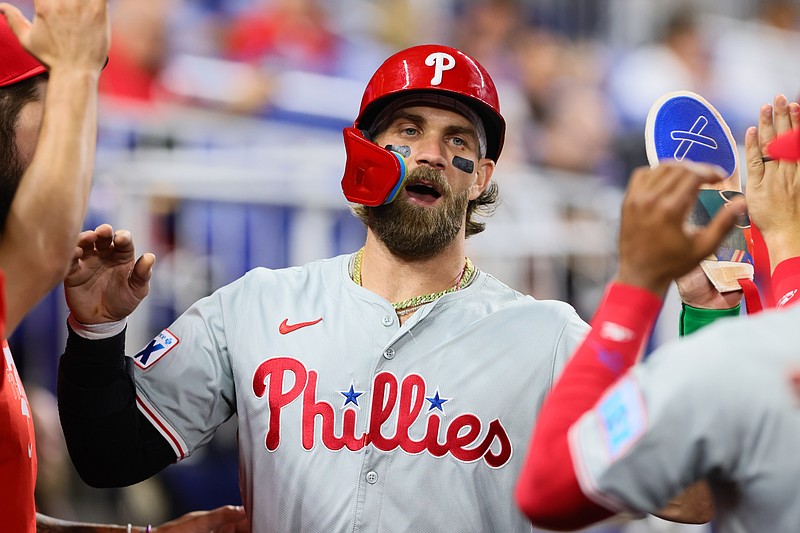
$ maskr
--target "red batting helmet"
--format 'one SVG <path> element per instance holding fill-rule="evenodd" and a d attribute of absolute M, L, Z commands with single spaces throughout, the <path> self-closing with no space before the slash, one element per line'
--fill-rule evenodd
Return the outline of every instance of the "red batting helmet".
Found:
<path fill-rule="evenodd" d="M 436 93 L 447 95 L 464 103 L 476 112 L 483 122 L 487 138 L 487 148 L 486 157 L 496 161 L 503 147 L 505 131 L 505 122 L 500 112 L 497 90 L 487 71 L 474 59 L 457 49 L 441 45 L 428 44 L 415 46 L 401 51 L 388 58 L 378 69 L 369 81 L 362 98 L 359 115 L 355 122 L 355 127 L 368 131 L 379 112 L 395 99 L 413 92 Z"/>
<path fill-rule="evenodd" d="M 32 77 L 46 72 L 46 68 L 38 61 L 26 51 L 25 51 L 8 25 L 5 17 L 0 15 L 0 87 L 11 85 L 25 80 Z"/>

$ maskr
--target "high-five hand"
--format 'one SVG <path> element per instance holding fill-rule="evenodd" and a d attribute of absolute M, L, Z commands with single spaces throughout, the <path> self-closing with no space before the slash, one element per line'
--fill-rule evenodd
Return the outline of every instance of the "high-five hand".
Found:
<path fill-rule="evenodd" d="M 725 178 L 724 172 L 714 166 L 689 162 L 668 162 L 655 168 L 641 167 L 633 173 L 623 202 L 620 235 L 620 262 L 618 278 L 620 282 L 641 287 L 660 295 L 664 294 L 673 280 L 689 272 L 714 250 L 733 226 L 737 218 L 744 210 L 744 202 L 734 202 L 718 213 L 707 227 L 700 229 L 687 227 L 686 220 L 696 200 L 697 192 L 701 186 L 718 182 Z"/>
<path fill-rule="evenodd" d="M 745 140 L 746 154 L 748 165 L 748 175 L 745 194 L 752 223 L 759 229 L 769 249 L 770 263 L 773 268 L 784 259 L 800 255 L 800 175 L 797 161 L 777 160 L 772 161 L 763 159 L 764 149 L 777 135 L 800 128 L 800 105 L 794 102 L 789 103 L 784 95 L 775 96 L 773 105 L 765 104 L 760 111 L 758 128 L 752 127 L 747 130 Z"/>
<path fill-rule="evenodd" d="M 136 260 L 134 245 L 130 232 L 123 230 L 114 231 L 110 225 L 104 224 L 93 230 L 85 231 L 80 234 L 72 264 L 64 282 L 67 303 L 74 319 L 85 324 L 96 324 L 116 321 L 126 317 L 133 312 L 149 291 L 149 282 L 156 257 L 151 253 L 145 253 Z"/>
<path fill-rule="evenodd" d="M 53 72 L 60 72 L 63 67 L 72 71 L 83 70 L 98 74 L 106 62 L 110 40 L 110 26 L 108 18 L 108 0 L 37 0 L 34 4 L 35 16 L 32 22 L 27 19 L 18 8 L 10 4 L 0 2 L 0 12 L 5 15 L 9 25 L 17 36 L 23 47 Z"/>

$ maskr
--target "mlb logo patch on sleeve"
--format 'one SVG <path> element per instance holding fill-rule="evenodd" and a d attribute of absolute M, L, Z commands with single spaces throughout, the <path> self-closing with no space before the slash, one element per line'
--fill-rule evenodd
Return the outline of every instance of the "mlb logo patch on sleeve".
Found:
<path fill-rule="evenodd" d="M 614 461 L 627 451 L 644 433 L 647 425 L 645 405 L 638 385 L 630 375 L 622 379 L 607 392 L 595 408 L 599 420 L 605 435 L 610 460 Z"/>
<path fill-rule="evenodd" d="M 165 329 L 159 334 L 141 351 L 133 357 L 135 363 L 142 369 L 146 369 L 152 366 L 172 349 L 180 343 L 179 339 L 168 330 Z"/>

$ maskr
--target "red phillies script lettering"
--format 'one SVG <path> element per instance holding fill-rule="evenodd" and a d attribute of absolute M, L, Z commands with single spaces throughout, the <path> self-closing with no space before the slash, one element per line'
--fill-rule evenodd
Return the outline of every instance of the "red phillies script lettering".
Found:
<path fill-rule="evenodd" d="M 358 451 L 369 444 L 382 451 L 400 449 L 409 454 L 428 453 L 439 458 L 449 453 L 458 460 L 472 462 L 482 458 L 490 467 L 497 468 L 507 463 L 512 455 L 511 442 L 499 419 L 491 420 L 482 439 L 483 425 L 475 414 L 463 414 L 454 418 L 444 431 L 443 442 L 440 438 L 442 419 L 437 411 L 428 415 L 424 435 L 416 441 L 409 432 L 423 413 L 426 395 L 424 378 L 416 374 L 407 375 L 400 383 L 391 373 L 382 372 L 374 377 L 371 407 L 366 434 L 356 435 L 357 409 L 344 410 L 341 436 L 335 433 L 335 419 L 337 411 L 330 403 L 316 400 L 318 373 L 308 369 L 298 360 L 287 357 L 276 357 L 265 361 L 256 369 L 253 379 L 253 391 L 258 398 L 267 398 L 269 410 L 269 422 L 265 440 L 266 449 L 273 451 L 280 446 L 282 409 L 302 396 L 302 445 L 307 450 L 314 448 L 317 418 L 321 420 L 322 444 L 329 449 Z M 397 414 L 395 427 L 389 428 L 388 422 L 395 410 Z M 493 451 L 492 444 L 496 441 L 498 445 Z"/>

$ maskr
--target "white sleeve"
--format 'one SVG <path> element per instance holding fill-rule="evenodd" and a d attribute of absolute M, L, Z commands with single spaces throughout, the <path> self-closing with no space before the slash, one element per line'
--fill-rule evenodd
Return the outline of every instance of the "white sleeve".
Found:
<path fill-rule="evenodd" d="M 211 439 L 217 427 L 236 412 L 235 392 L 225 330 L 225 307 L 236 287 L 241 284 L 237 282 L 197 302 L 134 357 L 138 408 L 172 445 L 179 460 L 184 458 Z"/>
<path fill-rule="evenodd" d="M 589 332 L 591 328 L 587 323 L 582 320 L 574 309 L 572 309 L 556 346 L 555 361 L 553 372 L 554 381 L 562 372 L 567 362 L 573 355 Z"/>

